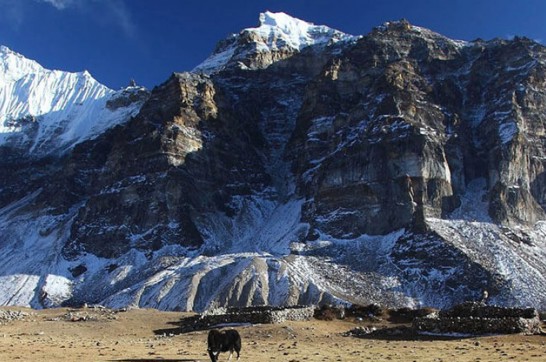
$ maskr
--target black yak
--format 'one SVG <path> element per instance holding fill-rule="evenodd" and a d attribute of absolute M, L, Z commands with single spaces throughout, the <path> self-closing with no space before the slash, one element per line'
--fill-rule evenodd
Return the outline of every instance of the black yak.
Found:
<path fill-rule="evenodd" d="M 239 358 L 241 347 L 241 338 L 239 334 L 236 330 L 227 330 L 225 331 L 211 330 L 208 335 L 208 348 L 207 350 L 212 362 L 217 362 L 220 352 L 225 352 L 230 351 L 229 360 L 230 360 L 234 350 L 237 354 L 237 361 Z"/>

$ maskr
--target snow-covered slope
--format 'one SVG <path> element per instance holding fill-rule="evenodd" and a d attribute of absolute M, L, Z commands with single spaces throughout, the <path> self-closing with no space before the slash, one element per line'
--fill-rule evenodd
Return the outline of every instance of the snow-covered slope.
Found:
<path fill-rule="evenodd" d="M 231 63 L 236 64 L 242 68 L 267 67 L 271 62 L 270 56 L 263 56 L 273 54 L 271 58 L 280 57 L 285 57 L 311 46 L 329 45 L 341 41 L 350 41 L 358 38 L 322 25 L 316 25 L 292 17 L 282 12 L 274 13 L 268 11 L 259 15 L 260 26 L 245 29 L 238 34 L 234 34 L 219 44 L 214 53 L 202 63 L 193 69 L 193 72 L 214 73 L 223 69 Z M 248 57 L 260 57 L 259 65 L 253 63 L 248 64 Z M 264 63 L 263 58 L 267 59 Z"/>
<path fill-rule="evenodd" d="M 0 50 L 0 145 L 14 146 L 25 151 L 29 154 L 45 154 L 55 151 L 62 151 L 83 140 L 92 138 L 101 133 L 106 129 L 127 120 L 138 112 L 145 98 L 143 97 L 135 102 L 127 102 L 122 106 L 115 106 L 115 100 L 146 93 L 144 89 L 137 87 L 131 87 L 118 91 L 114 91 L 99 83 L 86 71 L 75 73 L 46 69 L 37 63 L 1 45 Z"/>
<path fill-rule="evenodd" d="M 63 245 L 69 237 L 70 220 L 74 214 L 58 216 L 44 215 L 36 217 L 21 212 L 37 195 L 30 195 L 27 199 L 0 211 L 0 221 L 4 226 L 3 231 L 18 236 L 9 240 L 3 237 L 0 247 L 0 256 L 5 262 L 0 265 L 0 305 L 20 305 L 38 308 L 58 306 L 62 304 L 97 303 L 114 308 L 131 307 L 202 311 L 215 306 L 282 305 L 317 303 L 371 302 L 395 306 L 429 306 L 446 307 L 464 301 L 471 295 L 478 297 L 482 287 L 494 292 L 490 302 L 503 305 L 542 306 L 545 287 L 544 244 L 546 229 L 543 223 L 529 230 L 528 244 L 517 243 L 498 225 L 480 221 L 428 219 L 431 229 L 439 235 L 435 238 L 420 237 L 403 230 L 384 235 L 365 235 L 352 239 L 339 239 L 324 234 L 311 242 L 298 242 L 298 236 L 308 225 L 297 222 L 302 202 L 293 201 L 274 209 L 258 199 L 248 203 L 245 220 L 235 222 L 220 214 L 216 221 L 230 226 L 217 231 L 203 250 L 189 250 L 179 246 L 168 246 L 151 254 L 133 249 L 117 258 L 102 258 L 86 252 L 72 261 L 62 257 Z M 503 284 L 492 287 L 487 284 L 488 272 L 503 280 Z M 459 283 L 460 278 L 465 278 L 467 283 Z M 225 240 L 237 240 L 226 245 Z M 448 289 L 450 294 L 439 292 Z M 472 282 L 478 285 L 472 290 Z"/>

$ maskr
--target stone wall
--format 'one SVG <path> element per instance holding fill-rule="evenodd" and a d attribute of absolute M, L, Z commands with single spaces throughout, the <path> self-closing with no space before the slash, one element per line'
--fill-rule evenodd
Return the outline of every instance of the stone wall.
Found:
<path fill-rule="evenodd" d="M 464 303 L 446 311 L 436 312 L 424 317 L 416 318 L 413 322 L 413 328 L 420 332 L 441 333 L 456 333 L 476 335 L 483 334 L 506 334 L 512 333 L 535 334 L 540 333 L 540 320 L 537 311 L 533 309 L 513 308 L 506 308 L 494 306 L 488 306 L 478 303 Z"/>
<path fill-rule="evenodd" d="M 34 314 L 21 311 L 9 310 L 0 309 L 0 325 L 7 324 L 14 321 L 18 320 L 22 320 Z"/>
<path fill-rule="evenodd" d="M 207 329 L 213 326 L 225 324 L 241 324 L 245 323 L 256 324 L 272 324 L 281 323 L 287 321 L 297 321 L 308 320 L 312 318 L 316 307 L 311 306 L 276 307 L 264 306 L 257 307 L 237 308 L 218 308 L 212 309 L 194 317 L 185 320 L 182 329 L 187 330 Z"/>
<path fill-rule="evenodd" d="M 448 310 L 443 310 L 438 313 L 441 318 L 466 317 L 495 318 L 520 318 L 531 319 L 538 316 L 538 312 L 533 308 L 510 308 L 486 305 L 481 303 L 473 302 L 466 302 L 468 303 L 459 304 Z"/>

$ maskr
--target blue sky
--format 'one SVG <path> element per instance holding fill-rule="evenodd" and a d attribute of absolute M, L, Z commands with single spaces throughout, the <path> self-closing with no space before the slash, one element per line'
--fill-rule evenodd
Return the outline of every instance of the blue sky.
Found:
<path fill-rule="evenodd" d="M 496 37 L 507 38 L 516 35 L 522 35 L 542 42 L 546 41 L 546 0 L 291 0 L 0 0 L 0 43 L 38 62 L 47 68 L 74 71 L 88 70 L 99 81 L 112 88 L 124 86 L 133 78 L 140 84 L 150 88 L 163 82 L 173 71 L 189 71 L 209 55 L 217 42 L 230 34 L 258 24 L 259 13 L 266 10 L 283 12 L 316 24 L 323 24 L 354 35 L 366 34 L 374 27 L 386 21 L 406 18 L 413 24 L 426 27 L 453 38 L 467 40 L 478 38 L 489 39 Z"/>

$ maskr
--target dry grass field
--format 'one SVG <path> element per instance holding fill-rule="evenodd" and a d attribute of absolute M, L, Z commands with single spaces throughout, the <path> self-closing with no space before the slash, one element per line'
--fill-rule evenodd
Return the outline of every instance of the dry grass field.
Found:
<path fill-rule="evenodd" d="M 36 311 L 16 308 L 1 309 L 17 315 L 11 320 L 0 320 L 0 361 L 187 361 L 209 361 L 206 351 L 207 330 L 178 334 L 178 327 L 185 314 L 152 310 L 130 310 L 123 313 L 100 309 L 53 309 Z M 369 336 L 362 338 L 346 336 L 346 332 L 358 327 L 392 328 L 399 327 L 386 321 L 375 322 L 342 320 L 326 321 L 312 320 L 305 322 L 288 322 L 276 325 L 250 325 L 237 327 L 241 334 L 243 342 L 241 361 L 263 362 L 267 361 L 288 362 L 384 361 L 452 362 L 465 361 L 546 361 L 546 336 L 500 335 L 462 338 L 452 337 L 417 336 L 410 333 L 393 336 Z M 229 354 L 222 353 L 219 361 L 226 361 Z"/>

